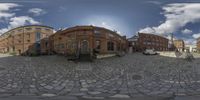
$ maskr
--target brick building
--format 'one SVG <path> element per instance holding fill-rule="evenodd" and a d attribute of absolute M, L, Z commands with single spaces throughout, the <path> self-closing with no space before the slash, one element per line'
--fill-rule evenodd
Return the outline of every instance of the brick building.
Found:
<path fill-rule="evenodd" d="M 129 47 L 129 53 L 140 51 L 139 48 L 138 39 L 139 37 L 135 35 L 134 36 L 128 39 Z"/>
<path fill-rule="evenodd" d="M 0 36 L 0 53 L 14 53 L 18 55 L 25 54 L 40 53 L 42 51 L 46 51 L 48 44 L 42 45 L 40 45 L 41 40 L 46 39 L 51 35 L 53 34 L 53 28 L 51 27 L 39 25 L 30 25 L 26 26 L 23 26 L 12 29 L 5 33 Z"/>
<path fill-rule="evenodd" d="M 91 55 L 98 54 L 115 54 L 119 52 L 125 52 L 127 48 L 127 42 L 126 38 L 121 36 L 115 32 L 101 27 L 89 26 L 77 26 L 63 30 L 60 30 L 55 33 L 52 37 L 53 38 L 51 42 L 53 47 L 51 47 L 53 51 L 54 52 L 59 54 L 68 55 L 82 55 L 87 54 Z"/>
<path fill-rule="evenodd" d="M 185 44 L 183 40 L 174 40 L 173 42 L 176 50 L 181 51 L 179 52 L 183 52 L 185 47 Z"/>
<path fill-rule="evenodd" d="M 200 52 L 200 36 L 198 39 L 197 37 L 197 42 L 196 46 L 197 48 L 197 52 Z"/>
<path fill-rule="evenodd" d="M 136 45 L 137 44 L 138 44 L 137 47 L 138 47 L 138 51 L 144 51 L 146 49 L 153 49 L 157 51 L 167 51 L 168 49 L 168 44 L 169 40 L 166 38 L 158 35 L 152 34 L 142 33 L 138 33 L 138 37 Z"/>

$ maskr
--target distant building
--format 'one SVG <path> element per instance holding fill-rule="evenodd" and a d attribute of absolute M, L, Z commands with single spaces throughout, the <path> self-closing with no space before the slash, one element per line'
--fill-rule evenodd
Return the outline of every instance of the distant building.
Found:
<path fill-rule="evenodd" d="M 53 50 L 54 53 L 65 55 L 90 55 L 92 56 L 96 54 L 115 54 L 119 52 L 126 52 L 127 50 L 128 44 L 126 38 L 126 37 L 121 36 L 117 33 L 114 31 L 109 30 L 101 27 L 91 26 L 77 26 L 73 27 L 58 31 L 52 36 L 50 37 L 51 39 L 51 44 L 52 42 L 50 49 Z"/>
<path fill-rule="evenodd" d="M 197 50 L 198 50 L 196 45 L 185 45 L 185 51 L 193 52 L 197 52 Z"/>
<path fill-rule="evenodd" d="M 170 39 L 168 47 L 169 49 L 169 51 L 175 51 L 176 49 L 175 45 L 174 44 L 174 36 L 172 32 L 170 35 Z"/>
<path fill-rule="evenodd" d="M 157 51 L 167 51 L 168 49 L 168 44 L 169 40 L 166 38 L 158 35 L 152 34 L 142 33 L 138 33 L 138 38 L 139 36 L 138 41 L 138 43 L 139 47 L 138 47 L 140 51 L 144 51 L 146 49 L 153 49 Z"/>
<path fill-rule="evenodd" d="M 40 52 L 45 50 L 45 52 L 48 45 L 48 43 L 41 45 L 41 40 L 48 38 L 49 36 L 53 34 L 53 28 L 48 26 L 38 25 L 26 25 L 28 26 L 23 26 L 12 29 L 7 32 L 6 32 L 0 36 L 0 53 L 13 53 L 19 55 L 23 55 L 35 53 L 40 53 Z"/>
<path fill-rule="evenodd" d="M 128 39 L 129 47 L 129 51 L 130 53 L 139 51 L 139 47 L 138 40 L 139 37 L 135 35 L 134 36 Z"/>
<path fill-rule="evenodd" d="M 181 51 L 179 52 L 183 52 L 185 47 L 185 44 L 183 40 L 174 40 L 174 42 L 173 42 L 176 50 Z"/>
<path fill-rule="evenodd" d="M 197 40 L 197 45 L 196 43 L 197 48 L 197 51 L 200 52 L 200 36 Z"/>

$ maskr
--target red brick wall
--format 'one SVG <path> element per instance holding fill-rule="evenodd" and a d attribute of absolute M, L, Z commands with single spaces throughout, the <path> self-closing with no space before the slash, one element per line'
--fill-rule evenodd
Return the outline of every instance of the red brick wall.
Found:
<path fill-rule="evenodd" d="M 88 26 L 80 26 L 71 28 L 61 31 L 57 32 L 54 36 L 54 51 L 57 53 L 65 53 L 72 54 L 76 53 L 76 51 L 80 49 L 83 41 L 88 41 L 89 51 L 96 49 L 96 41 L 100 41 L 100 49 L 98 50 L 100 54 L 112 53 L 116 53 L 116 52 L 121 50 L 121 51 L 126 49 L 128 45 L 126 39 L 125 39 L 116 33 L 106 29 L 98 27 Z M 112 41 L 114 44 L 114 49 L 113 51 L 109 51 L 107 48 L 107 45 L 108 41 Z M 60 44 L 65 44 L 64 48 L 58 48 L 58 45 L 62 45 Z M 63 37 L 61 38 L 65 40 L 59 40 L 59 37 Z M 73 46 L 70 45 L 74 44 L 73 45 Z"/>
<path fill-rule="evenodd" d="M 141 51 L 145 50 L 146 49 L 154 49 L 158 51 L 164 51 L 168 50 L 168 39 L 165 38 L 157 35 L 152 34 L 138 33 L 139 36 L 138 41 L 139 47 Z"/>

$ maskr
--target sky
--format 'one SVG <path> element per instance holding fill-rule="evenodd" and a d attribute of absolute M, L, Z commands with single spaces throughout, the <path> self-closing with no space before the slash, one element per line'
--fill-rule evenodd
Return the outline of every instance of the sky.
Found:
<path fill-rule="evenodd" d="M 176 39 L 183 39 L 186 44 L 196 44 L 196 40 L 200 35 L 200 0 L 0 0 L 0 35 L 7 31 L 13 28 L 26 25 L 45 25 L 53 27 L 56 30 L 63 28 L 67 28 L 79 25 L 91 25 L 103 27 L 113 30 L 117 31 L 121 35 L 126 35 L 128 38 L 140 32 L 163 35 L 169 38 L 169 34 L 173 33 Z"/>

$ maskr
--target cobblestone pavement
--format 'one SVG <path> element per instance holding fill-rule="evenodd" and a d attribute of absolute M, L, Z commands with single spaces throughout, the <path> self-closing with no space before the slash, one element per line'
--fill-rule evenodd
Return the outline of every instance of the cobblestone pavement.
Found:
<path fill-rule="evenodd" d="M 58 96 L 71 96 L 84 98 L 89 99 L 121 98 L 130 98 L 138 96 L 166 96 L 170 95 L 169 97 L 177 96 L 194 95 L 200 95 L 200 59 L 196 59 L 191 62 L 181 59 L 171 58 L 159 56 L 147 56 L 140 54 L 131 54 L 123 57 L 117 57 L 109 58 L 98 60 L 92 63 L 88 62 L 82 62 L 76 63 L 68 61 L 65 57 L 59 56 L 52 56 L 30 57 L 23 57 L 19 56 L 7 57 L 0 55 L 0 97 L 5 95 L 8 96 L 30 95 L 39 96 L 49 97 Z"/>

